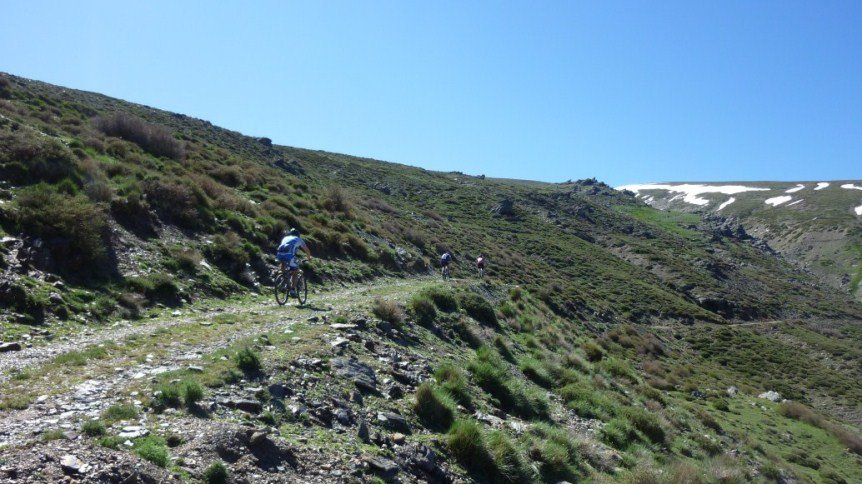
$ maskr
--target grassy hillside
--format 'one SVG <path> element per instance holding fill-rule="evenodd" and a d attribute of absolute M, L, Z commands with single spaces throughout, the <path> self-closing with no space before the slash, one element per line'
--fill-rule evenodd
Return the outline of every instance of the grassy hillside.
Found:
<path fill-rule="evenodd" d="M 227 462 L 230 471 L 250 480 L 260 469 L 206 439 L 233 426 L 265 427 L 274 446 L 307 460 L 303 465 L 260 466 L 274 479 L 335 479 L 317 472 L 322 464 L 360 479 L 515 481 L 627 480 L 633 482 L 853 482 L 862 479 L 860 428 L 862 421 L 861 307 L 847 295 L 773 253 L 755 228 L 700 214 L 661 210 L 593 179 L 554 184 L 445 173 L 344 155 L 282 146 L 212 126 L 206 121 L 3 74 L 0 78 L 0 302 L 0 339 L 50 350 L 60 341 L 128 324 L 154 333 L 58 353 L 21 371 L 0 365 L 0 417 L 7 422 L 35 422 L 42 392 L 62 397 L 90 379 L 106 378 L 116 388 L 106 403 L 128 407 L 97 413 L 82 444 L 152 461 L 185 479 L 202 479 L 209 461 Z M 305 267 L 316 289 L 310 308 L 274 308 L 268 296 L 274 249 L 285 227 L 300 227 L 315 256 Z M 346 378 L 344 358 L 354 358 L 380 377 L 373 392 Z M 455 253 L 454 284 L 440 285 L 435 278 L 437 256 L 447 248 Z M 154 433 L 124 446 L 120 436 L 123 421 L 138 421 Z M 164 372 L 111 381 L 118 368 L 132 373 L 164 358 Z M 486 280 L 476 280 L 471 263 L 482 252 L 491 261 Z M 15 461 L 16 443 L 0 451 L 0 464 Z M 389 411 L 405 416 L 406 428 L 376 414 Z M 433 466 L 413 455 L 425 447 L 438 457 Z M 168 427 L 194 436 L 173 446 Z M 371 437 L 357 439 L 360 416 L 369 422 Z M 776 390 L 789 402 L 770 402 L 757 395 Z M 756 204 L 741 199 L 723 210 Z M 193 369 L 182 358 L 195 354 Z"/>

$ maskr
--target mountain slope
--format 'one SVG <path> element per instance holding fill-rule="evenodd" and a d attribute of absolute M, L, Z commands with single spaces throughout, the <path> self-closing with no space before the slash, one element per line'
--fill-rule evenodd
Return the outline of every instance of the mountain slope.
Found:
<path fill-rule="evenodd" d="M 860 285 L 862 276 L 862 180 L 840 180 L 836 181 L 804 182 L 674 183 L 633 185 L 618 188 L 636 193 L 638 198 L 658 209 L 720 215 L 737 221 L 750 233 L 763 239 L 789 259 L 835 286 L 861 298 Z"/>
<path fill-rule="evenodd" d="M 190 117 L 7 75 L 0 77 L 0 218 L 2 258 L 0 341 L 11 342 L 0 366 L 0 478 L 24 480 L 35 471 L 49 481 L 63 474 L 125 477 L 142 458 L 167 468 L 180 479 L 203 479 L 208 468 L 221 462 L 239 479 L 279 482 L 289 479 L 317 482 L 357 479 L 516 481 L 688 479 L 692 481 L 862 480 L 858 427 L 862 422 L 860 305 L 777 255 L 756 233 L 728 220 L 656 208 L 593 179 L 554 184 L 444 173 L 345 155 L 273 145 L 269 139 L 248 137 Z M 300 227 L 316 257 L 304 266 L 314 289 L 309 307 L 276 307 L 269 294 L 274 245 L 287 226 Z M 455 252 L 455 281 L 444 286 L 434 279 L 437 256 L 446 248 Z M 72 471 L 58 463 L 66 452 L 86 458 L 95 468 Z M 491 261 L 486 280 L 474 279 L 471 261 L 482 252 Z M 757 396 L 772 389 L 793 402 L 775 404 Z M 161 469 L 146 468 L 147 477 L 164 479 Z M 89 437 L 71 438 L 63 432 L 78 429 Z"/>

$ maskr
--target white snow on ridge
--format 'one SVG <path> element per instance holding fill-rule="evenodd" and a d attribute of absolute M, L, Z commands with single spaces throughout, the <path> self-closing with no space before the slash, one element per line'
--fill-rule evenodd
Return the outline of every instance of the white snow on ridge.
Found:
<path fill-rule="evenodd" d="M 634 184 L 616 187 L 617 190 L 629 190 L 638 194 L 640 190 L 665 190 L 671 192 L 684 194 L 683 201 L 687 203 L 703 206 L 709 204 L 709 200 L 697 196 L 706 193 L 719 193 L 731 195 L 749 191 L 767 191 L 771 189 L 765 188 L 750 187 L 738 185 L 716 185 L 716 186 L 696 184 L 683 184 L 679 185 L 661 184 Z"/>
<path fill-rule="evenodd" d="M 771 198 L 765 200 L 765 203 L 773 206 L 776 207 L 791 200 L 793 198 L 790 196 L 780 196 Z"/>
<path fill-rule="evenodd" d="M 856 214 L 862 216 L 862 205 L 861 205 L 857 207 L 856 206 L 854 210 Z"/>
<path fill-rule="evenodd" d="M 830 183 L 826 182 L 818 182 L 816 187 L 813 189 L 816 191 L 818 191 L 830 186 Z"/>
<path fill-rule="evenodd" d="M 723 202 L 718 208 L 717 211 L 719 211 L 736 201 L 736 198 L 734 197 L 730 197 L 727 201 Z"/>
<path fill-rule="evenodd" d="M 787 205 L 788 207 L 791 206 L 795 205 L 803 201 L 805 199 L 800 199 L 798 200 L 793 202 Z"/>
<path fill-rule="evenodd" d="M 794 193 L 801 190 L 805 188 L 805 185 L 801 184 L 797 184 L 797 186 L 789 189 L 784 192 L 787 193 Z"/>
<path fill-rule="evenodd" d="M 857 186 L 853 184 L 843 184 L 845 185 L 841 185 L 841 188 L 847 189 L 851 189 L 862 190 L 862 186 Z"/>

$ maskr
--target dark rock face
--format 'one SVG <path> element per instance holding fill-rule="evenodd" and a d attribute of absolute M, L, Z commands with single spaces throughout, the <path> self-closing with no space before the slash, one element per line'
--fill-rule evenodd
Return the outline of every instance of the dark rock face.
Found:
<path fill-rule="evenodd" d="M 377 392 L 377 381 L 375 373 L 371 367 L 360 362 L 354 359 L 340 358 L 333 358 L 330 363 L 335 370 L 336 375 L 348 378 L 354 382 L 359 390 L 375 393 Z"/>
<path fill-rule="evenodd" d="M 371 470 L 380 476 L 385 479 L 390 479 L 396 476 L 400 470 L 398 464 L 391 460 L 377 456 L 370 456 L 365 458 L 365 461 Z"/>
<path fill-rule="evenodd" d="M 12 342 L 8 343 L 0 343 L 0 353 L 4 352 L 19 351 L 22 349 L 20 343 L 16 342 Z"/>
<path fill-rule="evenodd" d="M 377 417 L 378 423 L 389 429 L 407 434 L 411 433 L 409 425 L 404 417 L 394 412 L 378 412 Z"/>

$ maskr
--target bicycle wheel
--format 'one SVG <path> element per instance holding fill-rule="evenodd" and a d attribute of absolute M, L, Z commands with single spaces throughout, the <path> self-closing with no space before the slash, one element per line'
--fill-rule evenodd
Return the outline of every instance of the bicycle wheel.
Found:
<path fill-rule="evenodd" d="M 282 274 L 279 274 L 275 279 L 274 289 L 275 297 L 277 303 L 282 306 L 286 303 L 288 299 L 289 289 L 289 279 Z"/>
<path fill-rule="evenodd" d="M 300 305 L 304 305 L 307 301 L 308 292 L 308 288 L 303 274 L 300 274 L 297 281 L 297 287 L 296 291 L 298 302 L 299 300 Z"/>

